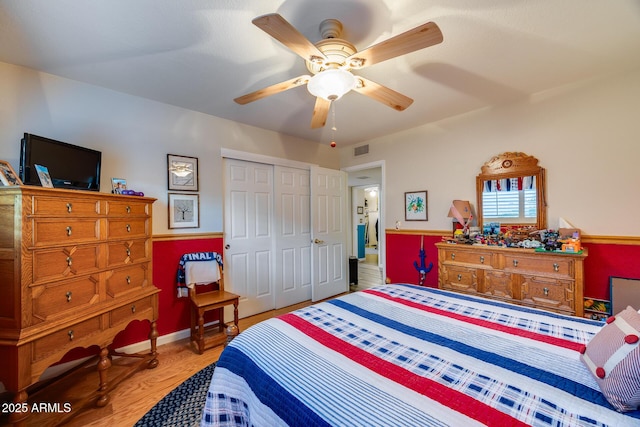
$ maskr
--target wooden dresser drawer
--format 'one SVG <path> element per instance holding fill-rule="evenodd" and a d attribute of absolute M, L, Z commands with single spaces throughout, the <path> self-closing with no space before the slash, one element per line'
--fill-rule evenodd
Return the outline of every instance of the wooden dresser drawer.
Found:
<path fill-rule="evenodd" d="M 573 260 L 557 256 L 553 258 L 549 258 L 542 256 L 523 256 L 516 254 L 508 254 L 504 256 L 505 260 L 505 271 L 516 272 L 521 273 L 534 272 L 541 275 L 548 275 L 556 277 L 561 276 L 569 278 L 573 276 Z"/>
<path fill-rule="evenodd" d="M 531 275 L 522 275 L 522 302 L 526 304 L 535 305 L 536 307 L 552 309 L 558 311 L 564 311 L 570 314 L 575 314 L 575 283 L 570 280 L 559 280 Z"/>
<path fill-rule="evenodd" d="M 100 246 L 96 245 L 90 245 L 88 246 L 72 246 L 57 248 L 49 250 L 45 249 L 35 250 L 33 254 L 33 283 L 39 283 L 93 273 L 100 269 L 99 261 L 100 257 Z"/>
<path fill-rule="evenodd" d="M 442 284 L 444 289 L 454 290 L 468 292 L 478 292 L 478 283 L 477 270 L 468 268 L 453 266 L 450 265 L 443 269 L 442 273 L 443 275 L 443 279 Z"/>
<path fill-rule="evenodd" d="M 154 296 L 152 295 L 133 302 L 134 303 L 127 304 L 110 312 L 110 326 L 112 327 L 121 323 L 127 323 L 134 319 L 147 318 L 151 318 L 153 308 L 152 299 Z"/>
<path fill-rule="evenodd" d="M 85 199 L 81 198 L 65 198 L 41 196 L 33 196 L 32 214 L 40 216 L 57 217 L 75 216 L 94 217 L 100 215 L 100 204 L 98 200 Z"/>
<path fill-rule="evenodd" d="M 150 248 L 151 242 L 148 238 L 144 240 L 130 240 L 111 243 L 107 246 L 107 266 L 111 268 L 112 267 L 129 264 L 150 259 Z"/>
<path fill-rule="evenodd" d="M 148 264 L 144 263 L 145 264 L 138 264 L 114 270 L 107 274 L 106 285 L 107 295 L 112 298 L 117 298 L 124 294 L 137 290 L 149 284 L 149 273 Z"/>
<path fill-rule="evenodd" d="M 37 219 L 33 220 L 33 245 L 37 247 L 56 245 L 66 245 L 72 243 L 83 243 L 98 242 L 100 239 L 100 234 L 99 219 L 72 218 L 65 220 L 55 220 Z"/>
<path fill-rule="evenodd" d="M 134 197 L 130 202 L 122 201 L 109 201 L 105 202 L 107 215 L 110 217 L 119 216 L 123 217 L 144 216 L 149 216 L 150 214 L 151 205 L 147 203 L 138 201 Z"/>
<path fill-rule="evenodd" d="M 80 346 L 85 346 L 90 343 L 90 339 L 94 334 L 98 333 L 102 330 L 100 317 L 96 317 L 73 325 L 67 328 L 63 328 L 33 342 L 33 351 L 32 356 L 34 362 L 44 358 L 53 352 L 63 354 L 70 349 Z"/>
<path fill-rule="evenodd" d="M 53 316 L 64 314 L 71 312 L 75 312 L 92 304 L 97 304 L 99 300 L 99 278 L 92 276 L 61 281 L 33 287 L 32 291 L 33 316 L 36 321 L 44 321 Z"/>
<path fill-rule="evenodd" d="M 470 251 L 466 250 L 459 250 L 455 248 L 451 248 L 443 251 L 444 253 L 444 258 L 441 262 L 448 263 L 453 263 L 468 264 L 480 266 L 492 266 L 492 253 L 479 250 Z"/>
<path fill-rule="evenodd" d="M 107 237 L 110 239 L 137 238 L 149 236 L 150 232 L 148 225 L 149 223 L 147 218 L 132 218 L 130 219 L 108 219 L 107 228 Z"/>

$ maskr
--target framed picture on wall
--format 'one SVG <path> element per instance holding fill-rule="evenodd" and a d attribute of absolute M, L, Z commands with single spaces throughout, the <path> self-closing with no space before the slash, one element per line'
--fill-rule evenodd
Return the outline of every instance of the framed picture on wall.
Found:
<path fill-rule="evenodd" d="M 168 190 L 191 191 L 198 191 L 198 158 L 194 157 L 174 155 L 175 154 L 167 154 L 168 168 Z"/>
<path fill-rule="evenodd" d="M 168 225 L 170 229 L 183 228 L 199 228 L 199 194 L 188 194 L 168 193 Z"/>
<path fill-rule="evenodd" d="M 0 185 L 7 186 L 22 185 L 21 181 L 16 173 L 8 162 L 0 160 Z"/>
<path fill-rule="evenodd" d="M 405 221 L 424 221 L 428 220 L 427 209 L 427 191 L 415 191 L 411 192 L 405 192 Z"/>

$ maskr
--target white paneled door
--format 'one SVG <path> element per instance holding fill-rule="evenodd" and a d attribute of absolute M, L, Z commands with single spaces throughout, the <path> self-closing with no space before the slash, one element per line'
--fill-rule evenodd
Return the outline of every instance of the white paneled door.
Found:
<path fill-rule="evenodd" d="M 348 257 L 347 244 L 348 231 L 347 226 L 347 187 L 346 183 L 347 175 L 341 171 L 316 167 L 311 167 L 311 194 L 312 204 L 311 211 L 313 248 L 312 253 L 312 301 L 318 301 L 348 291 L 347 264 Z"/>
<path fill-rule="evenodd" d="M 245 317 L 272 309 L 286 307 L 312 298 L 314 302 L 348 290 L 347 270 L 346 187 L 346 174 L 339 171 L 314 167 L 308 169 L 250 162 L 245 160 L 225 159 L 225 285 L 228 290 L 241 295 L 239 310 L 240 317 Z"/>
<path fill-rule="evenodd" d="M 269 165 L 230 159 L 225 160 L 225 238 L 225 251 L 224 255 L 225 269 L 225 289 L 241 296 L 239 307 L 239 316 L 243 317 L 273 309 L 274 305 L 273 264 L 273 166 Z"/>

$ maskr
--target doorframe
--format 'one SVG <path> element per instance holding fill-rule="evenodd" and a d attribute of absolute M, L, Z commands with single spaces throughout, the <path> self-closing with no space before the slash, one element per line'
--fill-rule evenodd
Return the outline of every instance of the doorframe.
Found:
<path fill-rule="evenodd" d="M 379 197 L 378 201 L 379 207 L 379 223 L 378 258 L 378 266 L 382 271 L 382 277 L 386 279 L 386 233 L 384 223 L 386 207 L 386 188 L 385 159 L 347 167 L 341 169 L 349 175 L 354 172 L 368 169 L 381 168 L 381 177 L 379 185 Z M 357 224 L 353 220 L 353 215 L 348 215 L 350 224 L 348 240 L 353 243 L 354 236 L 357 231 Z M 352 188 L 357 186 L 349 186 L 348 196 L 349 198 L 348 205 L 352 206 Z"/>

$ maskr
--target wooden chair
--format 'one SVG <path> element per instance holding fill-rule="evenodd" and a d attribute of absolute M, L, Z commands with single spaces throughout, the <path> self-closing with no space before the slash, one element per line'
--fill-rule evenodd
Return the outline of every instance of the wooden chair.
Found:
<path fill-rule="evenodd" d="M 190 288 L 189 293 L 191 309 L 191 344 L 195 346 L 199 354 L 203 354 L 204 350 L 210 348 L 223 344 L 230 340 L 239 333 L 238 320 L 238 313 L 239 295 L 224 291 L 224 280 L 222 270 L 219 281 L 211 285 L 214 289 L 202 292 L 198 292 L 198 288 L 205 288 L 211 286 L 209 285 L 195 285 Z M 218 310 L 218 324 L 205 328 L 204 321 L 205 312 Z M 234 307 L 234 325 L 227 325 L 224 321 L 224 307 L 232 304 Z M 205 332 L 209 332 L 209 330 L 218 330 L 213 335 L 205 337 Z"/>

